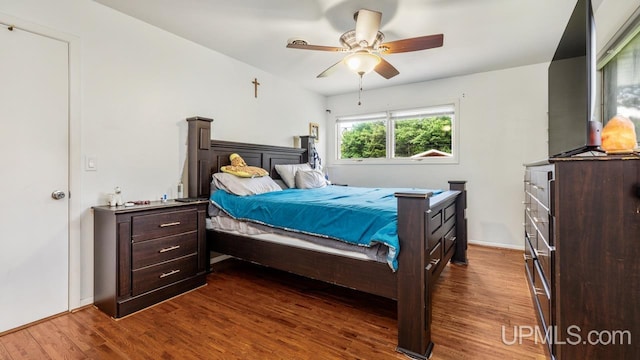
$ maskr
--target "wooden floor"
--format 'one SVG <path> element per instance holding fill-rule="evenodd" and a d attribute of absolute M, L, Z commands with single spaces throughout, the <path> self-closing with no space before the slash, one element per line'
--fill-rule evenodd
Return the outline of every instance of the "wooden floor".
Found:
<path fill-rule="evenodd" d="M 0 337 L 0 359 L 298 359 L 407 359 L 395 351 L 397 333 L 395 303 L 389 300 L 246 264 L 241 264 L 208 275 L 208 285 L 120 320 L 116 321 L 92 307 L 58 317 Z M 522 252 L 475 246 L 469 246 L 469 266 L 449 265 L 440 278 L 433 302 L 434 310 L 432 327 L 435 346 L 432 359 L 545 359 L 542 346 L 527 338 L 520 341 L 513 337 L 513 326 L 536 326 L 531 300 L 524 277 Z M 511 346 L 503 344 L 502 329 L 504 325 L 507 342 L 517 342 Z"/>

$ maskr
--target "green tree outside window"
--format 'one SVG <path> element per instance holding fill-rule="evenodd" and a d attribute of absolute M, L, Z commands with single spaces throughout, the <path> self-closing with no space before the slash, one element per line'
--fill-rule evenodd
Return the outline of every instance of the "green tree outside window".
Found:
<path fill-rule="evenodd" d="M 449 115 L 428 117 L 403 119 L 393 119 L 394 153 L 393 158 L 407 158 L 435 150 L 439 156 L 452 154 L 452 119 Z M 387 129 L 385 120 L 369 121 L 355 122 L 341 129 L 342 133 L 340 148 L 341 159 L 373 158 L 386 158 Z"/>

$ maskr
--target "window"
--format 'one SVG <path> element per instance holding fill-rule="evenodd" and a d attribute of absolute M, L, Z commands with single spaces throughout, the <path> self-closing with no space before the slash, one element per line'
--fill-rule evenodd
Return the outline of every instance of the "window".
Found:
<path fill-rule="evenodd" d="M 378 113 L 337 118 L 337 159 L 365 161 L 378 160 L 400 161 L 453 162 L 457 161 L 455 150 L 455 117 L 456 103 L 417 109 L 382 112 Z"/>
<path fill-rule="evenodd" d="M 603 118 L 604 122 L 618 114 L 628 117 L 635 124 L 638 141 L 640 141 L 640 20 L 637 16 L 635 22 L 619 38 L 615 39 L 613 45 L 607 47 L 606 56 L 599 64 L 603 72 L 603 97 L 604 109 Z"/>

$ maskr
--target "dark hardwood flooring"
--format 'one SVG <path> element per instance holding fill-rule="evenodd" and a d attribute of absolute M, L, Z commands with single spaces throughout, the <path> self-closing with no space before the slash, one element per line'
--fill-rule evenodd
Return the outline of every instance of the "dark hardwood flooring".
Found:
<path fill-rule="evenodd" d="M 92 306 L 44 321 L 0 337 L 0 359 L 298 359 L 407 359 L 395 351 L 397 331 L 395 305 L 393 301 L 248 264 L 241 263 L 218 271 L 208 276 L 208 285 L 117 321 L 110 318 Z M 469 266 L 450 265 L 442 272 L 433 301 L 434 311 L 432 327 L 435 346 L 432 359 L 544 359 L 543 347 L 527 337 L 515 345 L 504 345 L 502 339 L 502 326 L 506 327 L 506 340 L 513 341 L 513 325 L 536 326 L 532 304 L 524 276 L 522 252 L 476 246 L 469 246 Z"/>

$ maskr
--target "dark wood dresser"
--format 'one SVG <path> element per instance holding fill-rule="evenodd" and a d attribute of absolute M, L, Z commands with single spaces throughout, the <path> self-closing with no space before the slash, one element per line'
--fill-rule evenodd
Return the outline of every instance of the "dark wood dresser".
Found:
<path fill-rule="evenodd" d="M 637 359 L 640 353 L 640 158 L 632 156 L 597 156 L 553 159 L 549 162 L 526 165 L 524 186 L 525 190 L 525 267 L 534 305 L 539 319 L 540 333 L 548 337 L 537 341 L 545 343 L 553 359 Z"/>
<path fill-rule="evenodd" d="M 111 207 L 105 206 L 94 207 L 94 304 L 100 309 L 116 319 L 205 284 L 209 258 L 207 251 L 205 222 L 207 207 L 207 201 L 198 201 L 189 203 L 172 201 L 157 202 L 145 205 Z"/>

